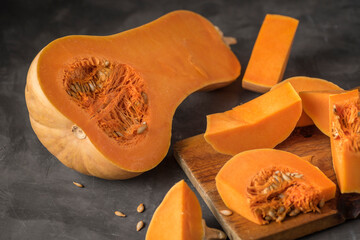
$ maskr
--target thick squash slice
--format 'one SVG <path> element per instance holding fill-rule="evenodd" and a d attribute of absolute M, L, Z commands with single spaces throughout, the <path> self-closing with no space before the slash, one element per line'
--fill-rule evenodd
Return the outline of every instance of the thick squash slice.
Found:
<path fill-rule="evenodd" d="M 338 94 L 345 91 L 341 90 L 330 90 L 326 91 L 309 91 L 299 92 L 299 96 L 301 97 L 304 111 L 311 119 L 314 123 L 325 135 L 330 136 L 329 121 L 329 98 L 331 95 Z"/>
<path fill-rule="evenodd" d="M 204 220 L 202 220 L 202 213 L 200 205 L 195 194 L 191 190 L 183 180 L 173 186 L 166 195 L 154 214 L 150 223 L 146 236 L 146 240 L 205 240 L 226 239 L 226 235 L 222 231 L 206 227 Z"/>
<path fill-rule="evenodd" d="M 288 216 L 295 216 L 301 212 L 320 212 L 326 201 L 335 197 L 336 185 L 329 179 L 325 176 L 323 172 L 307 161 L 293 154 L 283 151 L 271 149 L 257 149 L 240 153 L 229 160 L 222 168 L 216 176 L 216 183 L 217 189 L 222 199 L 227 207 L 251 221 L 258 224 L 267 224 L 272 221 L 281 222 Z"/>
<path fill-rule="evenodd" d="M 198 89 L 224 86 L 237 78 L 240 72 L 240 64 L 235 56 L 224 42 L 219 32 L 209 21 L 197 14 L 187 11 L 175 11 L 143 26 L 121 33 L 109 36 L 69 36 L 54 41 L 44 48 L 33 61 L 29 70 L 26 89 L 26 100 L 32 126 L 43 145 L 65 165 L 82 173 L 108 179 L 123 179 L 135 176 L 153 168 L 163 159 L 168 150 L 170 143 L 172 120 L 175 110 L 185 97 Z"/>
<path fill-rule="evenodd" d="M 242 84 L 243 88 L 258 92 L 266 92 L 274 85 L 282 79 L 289 57 L 292 44 L 298 24 L 298 20 L 285 16 L 267 14 L 258 35 L 247 67 L 243 79 Z"/>
<path fill-rule="evenodd" d="M 276 89 L 260 96 L 244 104 L 223 113 L 212 114 L 207 116 L 207 128 L 204 136 L 206 140 L 216 151 L 227 154 L 234 155 L 242 151 L 259 148 L 272 148 L 286 139 L 292 132 L 302 112 L 302 106 L 300 98 L 289 82 Z"/>
<path fill-rule="evenodd" d="M 299 76 L 295 77 L 289 78 L 273 86 L 271 90 L 275 89 L 285 83 L 290 82 L 291 84 L 298 93 L 304 91 L 314 91 L 335 90 L 343 90 L 343 89 L 331 82 L 321 79 L 317 78 L 313 78 L 301 76 Z M 306 126 L 313 125 L 313 122 L 309 116 L 303 111 L 303 112 L 296 126 L 298 127 L 302 127 Z"/>
<path fill-rule="evenodd" d="M 329 126 L 331 130 L 331 137 L 330 135 L 333 164 L 341 193 L 349 193 L 353 192 L 360 193 L 360 99 L 358 90 L 354 90 L 348 92 L 330 96 L 329 103 L 329 111 L 330 119 Z"/>

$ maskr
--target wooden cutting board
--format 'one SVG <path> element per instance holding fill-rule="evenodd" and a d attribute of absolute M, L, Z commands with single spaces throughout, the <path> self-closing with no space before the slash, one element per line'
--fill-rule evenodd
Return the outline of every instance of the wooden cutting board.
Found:
<path fill-rule="evenodd" d="M 206 142 L 202 134 L 177 142 L 174 147 L 174 155 L 180 165 L 192 183 L 200 194 L 231 240 L 262 239 L 295 239 L 339 224 L 350 218 L 356 218 L 359 214 L 360 199 L 359 194 L 350 194 L 340 195 L 338 190 L 336 198 L 326 203 L 321 214 L 317 213 L 301 214 L 296 217 L 288 218 L 282 223 L 273 222 L 267 225 L 261 226 L 251 222 L 239 215 L 234 213 L 230 216 L 224 216 L 219 213 L 220 210 L 227 209 L 220 197 L 216 189 L 215 182 L 215 177 L 220 169 L 231 157 L 231 156 L 218 153 Z M 311 163 L 320 168 L 330 179 L 336 183 L 336 177 L 332 166 L 330 144 L 329 138 L 313 127 L 297 128 L 287 140 L 275 148 L 288 151 L 302 157 L 307 157 Z"/>

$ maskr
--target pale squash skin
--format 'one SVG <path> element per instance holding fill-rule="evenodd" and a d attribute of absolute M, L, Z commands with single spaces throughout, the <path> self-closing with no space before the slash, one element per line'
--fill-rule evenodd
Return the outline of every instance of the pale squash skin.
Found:
<path fill-rule="evenodd" d="M 26 89 L 26 100 L 32 126 L 42 144 L 64 164 L 73 169 L 82 173 L 106 179 L 126 179 L 136 176 L 157 166 L 167 154 L 170 145 L 172 121 L 173 116 L 178 105 L 191 93 L 200 89 L 211 89 L 229 84 L 239 76 L 241 67 L 236 57 L 224 42 L 221 35 L 211 23 L 197 14 L 187 11 L 175 11 L 141 27 L 113 35 L 103 37 L 95 36 L 70 36 L 61 38 L 52 42 L 42 50 L 34 60 L 29 70 Z M 147 94 L 148 102 L 148 110 L 143 118 L 147 125 L 146 132 L 136 134 L 137 140 L 128 144 L 122 144 L 107 135 L 98 124 L 97 120 L 79 106 L 64 88 L 63 82 L 70 65 L 78 59 L 85 59 L 107 60 L 111 63 L 123 64 L 132 68 L 144 82 L 143 92 Z M 72 129 L 75 124 L 88 136 L 84 139 L 79 139 L 73 134 Z M 195 38 L 191 34 L 194 30 L 201 35 Z M 139 56 L 145 50 L 150 53 Z M 157 55 L 166 52 L 163 57 Z M 176 36 L 168 41 L 169 36 Z"/>
<path fill-rule="evenodd" d="M 34 131 L 44 146 L 66 166 L 84 174 L 106 179 L 125 179 L 137 176 L 142 172 L 129 172 L 117 166 L 110 161 L 99 151 L 94 146 L 88 138 L 82 139 L 77 138 L 72 131 L 74 123 L 67 118 L 53 106 L 45 95 L 41 88 L 38 80 L 36 68 L 40 52 L 33 61 L 28 73 L 25 94 L 26 101 L 29 112 L 31 125 Z M 45 113 L 43 109 L 47 110 Z"/>

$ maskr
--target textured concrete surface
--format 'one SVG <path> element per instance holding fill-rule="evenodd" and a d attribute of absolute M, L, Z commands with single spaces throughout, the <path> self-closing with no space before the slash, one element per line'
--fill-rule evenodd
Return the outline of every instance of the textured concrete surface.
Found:
<path fill-rule="evenodd" d="M 33 58 L 46 44 L 59 37 L 76 34 L 105 35 L 117 33 L 146 23 L 170 11 L 178 9 L 187 9 L 202 14 L 222 29 L 225 34 L 236 37 L 239 43 L 232 47 L 242 65 L 242 74 L 236 82 L 225 88 L 211 92 L 192 94 L 178 108 L 174 117 L 172 142 L 201 133 L 205 131 L 207 114 L 224 111 L 260 95 L 241 89 L 241 79 L 250 56 L 252 48 L 263 19 L 266 13 L 274 13 L 286 15 L 299 19 L 300 23 L 284 78 L 301 75 L 323 78 L 333 82 L 346 89 L 360 85 L 359 57 L 360 53 L 360 2 L 356 0 L 328 1 L 315 1 L 311 0 L 293 1 L 280 0 L 274 1 L 220 1 L 216 0 L 198 1 L 149 1 L 109 1 L 60 1 L 11 1 L 2 1 L 0 12 L 1 39 L 0 44 L 0 239 L 144 239 L 148 224 L 154 211 L 170 187 L 182 178 L 188 181 L 172 155 L 172 148 L 162 163 L 153 170 L 133 179 L 125 181 L 107 181 L 82 175 L 64 166 L 43 147 L 31 129 L 24 97 L 27 70 Z M 360 220 L 351 220 L 342 225 L 306 237 L 303 239 L 360 239 Z M 201 199 L 204 217 L 210 226 L 219 227 L 215 219 Z M 135 226 L 140 219 L 147 223 L 142 231 L 136 233 Z M 138 203 L 144 203 L 147 209 L 141 215 L 135 211 Z M 128 217 L 120 218 L 112 214 L 116 209 L 126 213 Z M 76 188 L 71 181 L 78 181 L 86 186 L 82 189 Z"/>

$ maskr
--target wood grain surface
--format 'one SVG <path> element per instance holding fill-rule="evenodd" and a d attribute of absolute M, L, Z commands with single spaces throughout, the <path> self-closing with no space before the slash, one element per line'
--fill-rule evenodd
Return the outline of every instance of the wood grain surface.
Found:
<path fill-rule="evenodd" d="M 347 217 L 353 218 L 358 216 L 359 212 L 359 195 L 350 194 L 348 197 L 339 196 L 339 191 L 337 190 L 336 198 L 326 203 L 321 213 L 315 213 L 301 214 L 296 217 L 288 218 L 282 223 L 273 222 L 267 225 L 261 226 L 251 222 L 239 215 L 235 213 L 230 216 L 224 216 L 219 213 L 220 210 L 227 209 L 220 197 L 216 189 L 215 182 L 215 177 L 220 169 L 231 156 L 218 153 L 206 142 L 202 134 L 177 142 L 174 147 L 174 153 L 177 160 L 180 165 L 219 222 L 230 239 L 234 240 L 245 239 L 295 239 L 339 224 L 345 221 Z M 336 177 L 332 166 L 330 144 L 329 138 L 313 127 L 297 128 L 288 139 L 275 148 L 288 151 L 302 157 L 311 156 L 310 160 L 312 164 L 320 168 L 330 179 L 336 183 Z"/>

